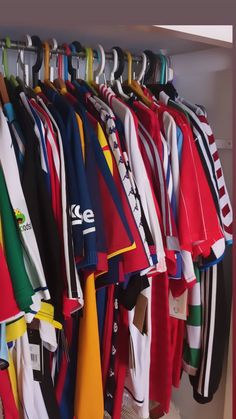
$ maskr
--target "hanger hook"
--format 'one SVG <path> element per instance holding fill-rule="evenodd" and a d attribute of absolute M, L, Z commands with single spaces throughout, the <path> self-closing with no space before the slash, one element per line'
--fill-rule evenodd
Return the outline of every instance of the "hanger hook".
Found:
<path fill-rule="evenodd" d="M 50 46 L 48 42 L 46 40 L 43 44 L 44 50 L 44 80 L 46 81 L 50 79 Z"/>
<path fill-rule="evenodd" d="M 155 72 L 156 66 L 156 55 L 152 52 L 154 51 L 149 50 L 145 50 L 144 52 L 146 55 L 148 59 L 149 64 L 146 68 L 146 70 L 144 76 L 144 83 L 150 82 L 151 76 L 152 78 Z"/>
<path fill-rule="evenodd" d="M 110 74 L 110 82 L 113 83 L 115 79 L 115 72 L 117 71 L 119 63 L 118 62 L 118 54 L 116 49 L 114 48 L 112 49 L 113 55 L 113 67 Z"/>
<path fill-rule="evenodd" d="M 124 58 L 124 54 L 121 48 L 119 47 L 113 47 L 112 50 L 115 50 L 117 52 L 118 58 L 118 67 L 114 73 L 114 76 L 115 80 L 119 79 L 121 76 L 124 70 L 125 62 Z"/>
<path fill-rule="evenodd" d="M 105 53 L 104 49 L 101 44 L 98 44 L 97 47 L 98 47 L 96 50 L 98 58 L 99 63 L 98 66 L 94 72 L 95 81 L 98 85 L 99 82 L 99 79 L 100 77 L 103 73 L 105 68 L 105 64 L 106 60 Z"/>
<path fill-rule="evenodd" d="M 132 56 L 130 52 L 129 51 L 125 51 L 126 55 L 127 55 L 128 65 L 128 84 L 130 85 L 132 81 Z"/>
<path fill-rule="evenodd" d="M 11 41 L 9 37 L 6 37 L 5 40 L 5 47 L 2 48 L 2 59 L 4 71 L 4 74 L 6 78 L 9 78 L 9 73 L 8 60 L 7 49 L 11 47 Z"/>
<path fill-rule="evenodd" d="M 40 38 L 38 36 L 34 35 L 32 37 L 32 45 L 36 47 L 36 55 L 37 55 L 35 64 L 32 67 L 32 75 L 33 87 L 36 87 L 37 83 L 38 83 L 39 73 L 40 70 L 42 65 L 43 59 L 43 45 Z"/>
<path fill-rule="evenodd" d="M 57 51 L 58 47 L 58 43 L 56 39 L 55 38 L 51 38 L 46 42 L 48 42 L 50 50 L 50 59 L 49 61 L 52 59 L 52 52 L 53 52 Z M 52 82 L 53 82 L 54 78 L 54 68 L 52 65 L 51 67 L 49 62 L 49 80 Z M 57 52 L 56 55 L 56 61 L 58 57 L 58 56 Z"/>
<path fill-rule="evenodd" d="M 64 63 L 64 79 L 65 81 L 68 80 L 68 57 L 71 56 L 71 51 L 70 47 L 67 43 L 63 43 L 62 46 L 62 47 L 64 50 L 64 55 L 63 59 Z"/>
<path fill-rule="evenodd" d="M 86 80 L 88 83 L 92 83 L 90 82 L 93 81 L 93 49 L 89 47 L 87 47 L 85 48 L 86 56 Z"/>
<path fill-rule="evenodd" d="M 145 53 L 144 52 L 141 54 L 142 58 L 142 65 L 141 70 L 137 78 L 137 80 L 140 84 L 144 78 L 145 73 L 147 66 L 147 57 Z"/>
<path fill-rule="evenodd" d="M 68 58 L 68 70 L 71 76 L 71 81 L 73 81 L 77 78 L 79 78 L 79 56 L 75 57 L 77 58 L 77 67 L 75 68 L 73 67 L 72 62 L 72 60 L 73 58 L 71 54 Z M 70 48 L 72 52 L 77 52 L 78 54 L 81 52 L 85 52 L 84 48 L 83 47 L 80 42 L 76 41 L 74 41 L 70 44 Z"/>

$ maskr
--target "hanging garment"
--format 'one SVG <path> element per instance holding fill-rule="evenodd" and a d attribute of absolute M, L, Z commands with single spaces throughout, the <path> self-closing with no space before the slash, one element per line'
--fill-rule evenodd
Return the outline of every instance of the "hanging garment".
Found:
<path fill-rule="evenodd" d="M 213 396 L 217 390 L 219 385 L 223 366 L 226 337 L 229 331 L 229 320 L 230 314 L 227 309 L 225 314 L 222 318 L 222 307 L 226 307 L 226 297 L 224 273 L 222 263 L 220 263 L 209 268 L 201 272 L 201 277 L 200 281 L 201 285 L 202 322 L 202 329 L 201 338 L 202 344 L 200 356 L 200 364 L 197 375 L 189 378 L 193 387 L 193 393 L 195 400 L 201 403 L 206 403 L 212 400 Z"/>
<path fill-rule="evenodd" d="M 123 204 L 127 218 L 129 215 L 129 224 L 132 223 L 132 219 L 129 214 L 130 210 L 126 209 L 127 205 L 126 201 L 128 200 L 134 216 L 140 234 L 149 260 L 150 265 L 153 265 L 153 263 L 147 241 L 145 237 L 143 217 L 142 218 L 140 213 L 141 209 L 137 197 L 136 188 L 130 176 L 130 170 L 128 170 L 128 162 L 126 163 L 127 159 L 123 156 L 121 152 L 118 134 L 115 124 L 114 125 L 115 118 L 112 112 L 102 101 L 98 102 L 98 100 L 91 96 L 89 96 L 89 103 L 91 102 L 89 109 L 96 118 L 100 117 L 106 131 L 111 150 L 114 156 L 119 173 L 126 192 L 127 197 L 124 201 L 123 192 L 121 186 L 120 179 L 113 163 L 113 176 L 116 180 L 116 184 L 123 198 Z M 132 231 L 136 246 L 136 252 L 134 251 L 128 255 L 128 259 L 131 263 L 131 255 L 136 261 L 136 266 L 130 267 L 127 266 L 127 270 L 141 270 L 141 265 L 137 266 L 138 261 L 143 264 L 145 259 L 141 258 L 140 238 L 137 235 L 137 228 L 132 227 Z M 134 257 L 137 253 L 138 258 Z M 79 95 L 78 91 L 75 92 Z"/>
<path fill-rule="evenodd" d="M 85 279 L 84 298 L 85 304 L 82 318 L 80 324 L 79 339 L 78 356 L 77 365 L 78 365 L 76 381 L 74 414 L 76 419 L 84 417 L 95 417 L 98 419 L 103 419 L 104 414 L 103 393 L 102 385 L 101 364 L 98 329 L 98 325 L 95 294 L 94 275 L 90 274 Z M 93 394 L 93 401 L 91 404 L 91 383 L 94 383 L 96 390 Z"/>
<path fill-rule="evenodd" d="M 61 174 L 60 179 L 61 189 L 62 211 L 63 238 L 64 252 L 65 268 L 66 272 L 67 288 L 67 297 L 64 298 L 64 314 L 66 315 L 65 305 L 67 300 L 67 305 L 71 304 L 70 299 L 78 300 L 78 308 L 83 307 L 83 296 L 77 271 L 73 257 L 73 248 L 71 226 L 70 227 L 68 202 L 67 201 L 68 197 L 65 164 L 63 148 L 62 135 L 65 133 L 61 125 L 60 129 L 55 120 L 50 112 L 44 103 L 42 99 L 38 99 L 40 104 L 48 115 L 51 121 L 56 132 L 59 146 L 61 167 Z M 75 300 L 74 302 L 72 311 L 75 311 Z"/>
<path fill-rule="evenodd" d="M 27 313 L 34 311 L 38 311 L 40 307 L 40 302 L 36 296 L 33 289 L 26 271 L 24 263 L 24 258 L 20 240 L 20 234 L 10 203 L 2 170 L 0 169 L 0 203 L 1 221 L 5 252 L 15 297 L 18 307 L 23 311 Z"/>
<path fill-rule="evenodd" d="M 40 297 L 48 300 L 50 297 L 47 287 L 36 240 L 30 217 L 21 186 L 14 150 L 11 146 L 11 137 L 4 115 L 0 109 L 0 136 L 1 140 L 0 151 L 0 158 L 2 167 L 4 174 L 7 187 L 12 206 L 16 212 L 16 216 L 19 220 L 20 228 L 20 235 L 23 241 L 25 248 L 25 252 L 28 257 L 30 264 L 27 264 L 27 269 L 31 269 L 31 273 L 29 276 L 34 290 L 36 290 Z"/>
<path fill-rule="evenodd" d="M 153 199 L 153 195 L 140 152 L 137 137 L 134 116 L 125 104 L 115 97 L 115 95 L 110 88 L 107 91 L 105 86 L 101 85 L 99 87 L 101 93 L 109 102 L 109 104 L 122 121 L 124 124 L 125 135 L 128 155 L 131 169 L 134 174 L 136 181 L 142 204 L 145 215 L 156 246 L 159 269 L 162 271 L 166 269 L 165 262 L 165 258 L 160 228 Z"/>
<path fill-rule="evenodd" d="M 63 280 L 61 266 L 61 255 L 59 234 L 57 228 L 52 209 L 44 182 L 43 174 L 39 162 L 38 145 L 38 141 L 34 133 L 33 124 L 27 111 L 23 105 L 21 99 L 16 97 L 14 103 L 23 129 L 24 126 L 25 144 L 25 152 L 23 173 L 22 180 L 22 184 L 23 190 L 29 210 L 40 254 L 45 275 L 55 312 L 55 318 L 60 321 L 61 319 L 62 296 Z M 32 183 L 32 178 L 36 180 L 36 188 Z"/>
<path fill-rule="evenodd" d="M 13 288 L 10 275 L 4 254 L 0 243 L 0 260 L 1 282 L 1 286 L 4 291 L 0 296 L 0 323 L 5 322 L 3 321 L 14 319 L 18 315 L 19 317 L 20 312 L 15 299 Z M 7 294 L 7 300 L 5 297 Z"/>
<path fill-rule="evenodd" d="M 201 340 L 202 332 L 202 316 L 201 291 L 200 274 L 199 269 L 196 265 L 195 268 L 196 278 L 197 282 L 189 292 L 188 310 L 187 325 L 187 333 L 184 351 L 183 358 L 183 368 L 189 375 L 194 376 L 197 372 L 200 365 L 201 350 L 202 344 Z"/>

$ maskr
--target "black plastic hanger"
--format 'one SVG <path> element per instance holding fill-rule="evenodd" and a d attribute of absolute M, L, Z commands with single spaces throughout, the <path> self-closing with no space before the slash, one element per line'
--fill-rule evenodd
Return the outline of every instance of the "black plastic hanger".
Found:
<path fill-rule="evenodd" d="M 68 71 L 71 76 L 71 81 L 73 82 L 76 78 L 76 71 L 77 69 L 73 67 L 72 62 L 72 55 L 69 55 L 68 58 Z M 69 45 L 73 53 L 73 51 L 74 51 L 78 53 L 82 52 L 86 52 L 85 51 L 83 47 L 80 42 L 76 41 L 74 41 Z"/>
<path fill-rule="evenodd" d="M 122 74 L 123 73 L 125 64 L 124 53 L 121 48 L 116 46 L 117 47 L 112 47 L 112 49 L 116 50 L 118 57 L 118 67 L 114 74 L 114 77 L 116 81 Z"/>
<path fill-rule="evenodd" d="M 160 92 L 163 91 L 170 97 L 170 99 L 174 100 L 178 97 L 178 93 L 173 84 L 170 80 L 165 84 L 161 84 L 156 82 L 153 80 L 148 80 L 153 76 L 154 76 L 156 72 L 156 68 L 158 63 L 159 57 L 151 51 L 147 50 L 144 51 L 147 56 L 149 60 L 149 67 L 144 77 L 144 82 L 146 82 L 146 86 L 155 96 L 158 100 Z"/>
<path fill-rule="evenodd" d="M 149 80 L 150 82 L 151 77 L 154 76 L 156 67 L 157 61 L 156 55 L 150 50 L 145 50 L 144 52 L 146 55 L 148 59 L 149 65 L 148 65 L 144 75 L 144 83 L 147 83 Z"/>
<path fill-rule="evenodd" d="M 38 82 L 38 79 L 39 71 L 42 65 L 43 59 L 43 45 L 39 37 L 35 35 L 33 35 L 32 38 L 32 45 L 36 47 L 37 51 L 36 52 L 37 56 L 35 64 L 32 67 L 32 77 L 33 87 L 36 87 Z"/>

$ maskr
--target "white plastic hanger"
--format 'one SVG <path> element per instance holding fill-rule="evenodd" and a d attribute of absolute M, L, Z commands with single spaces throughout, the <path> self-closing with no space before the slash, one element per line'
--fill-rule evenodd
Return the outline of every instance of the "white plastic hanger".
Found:
<path fill-rule="evenodd" d="M 29 76 L 29 64 L 26 64 L 25 61 L 25 52 L 24 48 L 22 49 L 20 49 L 19 52 L 17 61 L 17 65 L 19 64 L 23 73 L 23 80 L 27 87 L 30 83 Z M 31 35 L 26 34 L 24 38 L 25 38 L 26 47 L 31 47 L 32 45 L 32 40 L 30 36 Z M 17 74 L 18 72 L 18 67 L 17 69 Z M 18 74 L 17 75 L 18 77 Z"/>
<path fill-rule="evenodd" d="M 52 38 L 48 40 L 48 44 L 49 44 L 51 50 L 50 55 L 50 60 L 51 62 L 52 55 L 52 51 L 56 51 L 58 47 L 58 43 L 56 39 L 54 38 Z M 54 83 L 53 82 L 55 77 L 54 76 L 54 66 L 51 66 L 50 64 L 49 69 L 49 78 L 50 82 Z"/>
<path fill-rule="evenodd" d="M 98 58 L 99 63 L 98 66 L 94 71 L 94 75 L 95 83 L 99 84 L 99 79 L 100 77 L 104 72 L 106 60 L 105 53 L 104 49 L 101 44 L 98 44 L 97 52 Z"/>
<path fill-rule="evenodd" d="M 118 67 L 118 54 L 116 50 L 114 49 L 112 49 L 113 55 L 113 67 L 110 74 L 110 83 L 113 84 L 115 79 L 115 73 Z"/>
<path fill-rule="evenodd" d="M 129 98 L 129 96 L 125 94 L 124 90 L 123 92 L 122 83 L 122 75 L 121 73 L 120 80 L 119 79 L 115 79 L 113 85 L 113 86 L 117 88 L 116 89 L 118 93 L 123 99 L 128 100 Z"/>
<path fill-rule="evenodd" d="M 170 56 L 168 54 L 167 58 L 168 64 L 169 69 L 168 67 L 168 80 L 169 82 L 173 81 L 174 76 L 174 72 L 173 70 Z"/>
<path fill-rule="evenodd" d="M 130 99 L 129 98 L 129 96 L 125 94 L 125 92 L 123 90 L 122 85 L 120 80 L 115 80 L 113 86 L 115 86 L 117 90 L 117 91 L 121 97 L 122 97 L 126 100 Z"/>

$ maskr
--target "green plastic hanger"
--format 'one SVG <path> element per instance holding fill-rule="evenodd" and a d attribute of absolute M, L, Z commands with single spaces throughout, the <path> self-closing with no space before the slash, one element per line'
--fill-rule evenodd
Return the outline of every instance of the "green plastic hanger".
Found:
<path fill-rule="evenodd" d="M 164 55 L 160 53 L 159 56 L 161 63 L 161 71 L 160 80 L 160 84 L 165 84 L 165 80 L 166 68 L 166 63 Z"/>
<path fill-rule="evenodd" d="M 9 75 L 8 58 L 7 53 L 7 49 L 11 47 L 11 42 L 9 37 L 6 37 L 5 40 L 5 44 L 6 44 L 4 48 L 3 47 L 3 52 L 2 56 L 4 72 L 5 77 L 9 79 L 10 75 Z"/>

